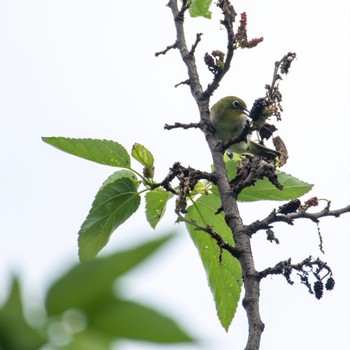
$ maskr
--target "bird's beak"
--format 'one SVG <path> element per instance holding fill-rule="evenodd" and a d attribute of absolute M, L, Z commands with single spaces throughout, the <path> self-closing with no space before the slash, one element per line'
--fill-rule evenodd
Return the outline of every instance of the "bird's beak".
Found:
<path fill-rule="evenodd" d="M 243 111 L 244 114 L 248 116 L 249 116 L 250 112 L 247 108 L 244 108 Z"/>

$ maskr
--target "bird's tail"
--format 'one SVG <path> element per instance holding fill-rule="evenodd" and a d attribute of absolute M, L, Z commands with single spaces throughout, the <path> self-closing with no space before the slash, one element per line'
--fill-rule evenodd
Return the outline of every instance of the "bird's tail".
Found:
<path fill-rule="evenodd" d="M 248 143 L 248 152 L 254 155 L 256 155 L 264 157 L 271 159 L 275 159 L 275 158 L 280 156 L 282 154 L 281 153 L 275 150 L 270 149 L 258 143 L 249 140 Z"/>

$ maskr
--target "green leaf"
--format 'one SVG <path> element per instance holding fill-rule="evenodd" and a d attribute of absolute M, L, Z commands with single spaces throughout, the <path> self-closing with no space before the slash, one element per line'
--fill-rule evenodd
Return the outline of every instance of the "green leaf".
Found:
<path fill-rule="evenodd" d="M 105 295 L 106 291 L 111 291 L 113 287 L 115 280 L 140 264 L 171 239 L 174 235 L 170 234 L 160 238 L 126 250 L 120 251 L 111 255 L 94 259 L 74 266 L 63 276 L 52 285 L 47 294 L 46 303 L 47 312 L 49 316 L 57 315 L 69 309 L 80 309 L 86 311 L 95 308 L 95 304 Z"/>
<path fill-rule="evenodd" d="M 151 308 L 135 302 L 115 298 L 111 294 L 110 298 L 106 297 L 100 301 L 100 306 L 91 316 L 89 326 L 104 334 L 112 336 L 116 338 L 125 338 L 135 340 L 147 341 L 157 343 L 176 343 L 193 342 L 192 338 L 183 330 L 170 318 Z"/>
<path fill-rule="evenodd" d="M 152 154 L 147 148 L 140 144 L 136 143 L 133 146 L 131 155 L 132 153 L 133 158 L 137 160 L 139 162 L 145 167 L 149 169 L 151 169 L 154 165 L 154 159 Z"/>
<path fill-rule="evenodd" d="M 238 201 L 245 202 L 263 200 L 274 200 L 283 201 L 298 198 L 307 193 L 312 189 L 313 185 L 302 181 L 293 176 L 280 171 L 276 170 L 276 174 L 280 183 L 283 185 L 283 191 L 278 190 L 266 177 L 257 181 L 255 185 L 245 188 L 238 197 Z M 237 175 L 237 166 L 240 161 L 230 160 L 225 163 L 228 179 L 231 180 Z"/>
<path fill-rule="evenodd" d="M 228 180 L 230 181 L 236 177 L 237 173 L 237 166 L 239 162 L 235 160 L 230 160 L 226 162 L 225 161 L 225 166 Z"/>
<path fill-rule="evenodd" d="M 211 19 L 211 11 L 209 11 L 209 8 L 212 2 L 212 0 L 192 0 L 190 4 L 189 11 L 191 17 L 197 17 L 199 16 Z"/>
<path fill-rule="evenodd" d="M 165 213 L 167 201 L 170 199 L 171 195 L 170 193 L 162 189 L 159 188 L 154 190 L 147 192 L 145 197 L 146 199 L 146 214 L 147 220 L 153 229 L 155 228 L 158 223 Z"/>
<path fill-rule="evenodd" d="M 114 339 L 111 337 L 101 333 L 89 327 L 88 329 L 80 333 L 74 335 L 74 337 L 71 343 L 65 346 L 62 350 L 111 350 Z"/>
<path fill-rule="evenodd" d="M 95 162 L 106 165 L 125 168 L 130 168 L 130 157 L 124 147 L 115 141 L 92 139 L 80 139 L 60 137 L 43 137 L 42 140 L 47 143 L 61 150 L 76 156 Z"/>
<path fill-rule="evenodd" d="M 67 314 L 66 310 L 77 309 L 86 317 L 86 328 L 80 333 L 75 334 L 72 343 L 64 348 L 68 350 L 90 349 L 107 350 L 112 342 L 121 338 L 135 340 L 140 340 L 161 343 L 181 343 L 193 341 L 191 337 L 183 330 L 169 317 L 151 308 L 132 301 L 128 301 L 115 296 L 115 281 L 132 268 L 139 264 L 167 242 L 174 236 L 170 234 L 159 239 L 141 245 L 135 248 L 122 251 L 106 257 L 94 259 L 77 265 L 50 287 L 47 295 L 46 302 L 47 311 L 52 320 L 62 320 L 66 318 L 58 316 Z M 70 318 L 71 322 L 76 318 Z"/>
<path fill-rule="evenodd" d="M 0 349 L 13 350 L 36 350 L 46 343 L 46 341 L 39 332 L 30 327 L 27 323 L 24 317 L 19 283 L 17 279 L 14 279 L 12 285 L 11 291 L 7 301 L 0 310 Z"/>
<path fill-rule="evenodd" d="M 284 186 L 282 191 L 278 190 L 269 180 L 265 178 L 257 181 L 255 185 L 246 188 L 242 191 L 238 197 L 238 200 L 242 202 L 254 201 L 263 200 L 270 200 L 281 201 L 294 199 L 298 198 L 307 193 L 312 189 L 313 185 L 302 181 L 293 176 L 280 171 L 276 171 L 277 176 L 280 183 Z"/>
<path fill-rule="evenodd" d="M 193 190 L 190 193 L 192 197 L 198 194 L 205 195 L 209 193 L 209 188 L 212 185 L 208 186 L 209 182 L 207 181 L 198 181 L 195 185 Z"/>
<path fill-rule="evenodd" d="M 128 178 L 131 180 L 132 180 L 136 187 L 138 187 L 139 183 L 138 179 L 134 173 L 132 171 L 124 169 L 125 170 L 120 170 L 115 172 L 108 177 L 103 183 L 101 187 L 101 189 L 108 184 L 113 182 L 118 179 L 123 178 Z"/>
<path fill-rule="evenodd" d="M 214 298 L 219 319 L 223 327 L 227 330 L 235 314 L 240 296 L 242 282 L 241 275 L 242 277 L 240 263 L 226 251 L 222 251 L 222 260 L 220 263 L 220 250 L 215 240 L 210 237 L 207 233 L 197 230 L 192 224 L 187 224 L 188 231 L 198 250 L 208 277 L 209 285 Z M 223 214 L 216 215 L 215 212 L 221 205 L 219 197 L 213 194 L 205 196 L 201 196 L 193 205 L 189 207 L 186 215 L 186 219 L 193 220 L 198 224 L 205 227 L 208 225 L 223 238 L 225 242 L 234 245 L 233 239 L 231 231 L 225 222 Z"/>
<path fill-rule="evenodd" d="M 107 244 L 110 237 L 114 230 L 124 222 L 138 209 L 140 202 L 140 198 L 135 185 L 129 178 L 119 178 L 113 182 L 109 183 L 101 188 L 98 192 L 93 203 L 90 211 L 79 232 L 79 256 L 82 261 L 90 259 L 96 256 L 99 251 Z"/>

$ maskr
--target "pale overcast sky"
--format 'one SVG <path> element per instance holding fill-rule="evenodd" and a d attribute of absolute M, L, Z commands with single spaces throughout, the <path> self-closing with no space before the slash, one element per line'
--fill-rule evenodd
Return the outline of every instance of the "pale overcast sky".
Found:
<path fill-rule="evenodd" d="M 145 145 L 155 154 L 157 179 L 162 179 L 175 161 L 205 170 L 210 170 L 210 155 L 203 136 L 196 130 L 163 131 L 164 123 L 198 121 L 198 112 L 186 85 L 174 89 L 175 84 L 186 79 L 186 71 L 176 50 L 157 58 L 153 55 L 175 41 L 173 22 L 165 1 L 0 0 L 0 99 L 2 168 L 0 178 L 2 229 L 0 240 L 0 295 L 2 300 L 12 272 L 19 273 L 27 293 L 43 295 L 46 287 L 77 260 L 77 233 L 100 185 L 114 170 L 63 153 L 43 143 L 40 136 L 90 137 L 117 140 L 129 150 L 135 141 Z M 249 37 L 264 37 L 264 42 L 252 50 L 237 51 L 230 71 L 211 101 L 230 95 L 239 95 L 250 107 L 255 99 L 264 95 L 264 85 L 271 81 L 274 62 L 290 51 L 297 52 L 297 59 L 280 85 L 284 100 L 283 122 L 278 124 L 278 133 L 287 144 L 290 160 L 283 170 L 315 185 L 309 196 L 332 199 L 333 209 L 350 203 L 349 44 L 350 5 L 348 1 L 302 1 L 233 1 L 237 12 L 247 11 Z M 268 243 L 262 233 L 253 240 L 257 267 L 261 269 L 290 257 L 296 262 L 310 255 L 319 256 L 332 267 L 336 282 L 335 290 L 318 301 L 297 282 L 291 287 L 280 277 L 269 278 L 261 284 L 261 316 L 266 325 L 261 350 L 317 349 L 321 350 L 350 348 L 350 285 L 349 274 L 350 214 L 339 218 L 322 220 L 320 225 L 326 256 L 319 251 L 317 229 L 314 224 L 300 221 L 294 227 L 276 226 L 275 232 L 282 243 L 278 246 Z M 177 225 L 178 238 L 151 261 L 128 277 L 125 289 L 129 296 L 161 307 L 204 341 L 197 346 L 172 346 L 177 350 L 243 349 L 246 339 L 246 319 L 242 306 L 227 335 L 217 320 L 214 305 L 198 255 L 183 226 Z M 157 231 L 152 231 L 141 211 L 114 233 L 105 253 L 155 237 L 174 225 L 173 207 L 169 206 L 167 214 Z M 214 15 L 215 20 L 193 19 L 187 21 L 189 32 L 188 43 L 192 43 L 197 32 L 205 33 L 198 48 L 198 64 L 205 86 L 211 79 L 202 62 L 203 53 L 218 49 L 225 50 L 225 32 Z M 246 223 L 265 216 L 281 203 L 264 202 L 242 205 L 242 214 Z M 162 349 L 166 347 L 125 342 L 120 350 Z"/>

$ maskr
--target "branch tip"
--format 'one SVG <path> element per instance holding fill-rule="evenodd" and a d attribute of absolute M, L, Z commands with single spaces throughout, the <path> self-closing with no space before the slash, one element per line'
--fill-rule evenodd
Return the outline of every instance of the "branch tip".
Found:
<path fill-rule="evenodd" d="M 161 55 L 165 55 L 166 53 L 172 49 L 176 49 L 178 44 L 178 43 L 176 40 L 175 43 L 166 47 L 164 50 L 160 51 L 155 53 L 156 58 L 157 57 Z"/>

